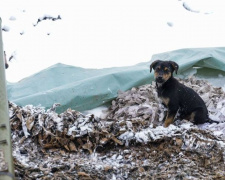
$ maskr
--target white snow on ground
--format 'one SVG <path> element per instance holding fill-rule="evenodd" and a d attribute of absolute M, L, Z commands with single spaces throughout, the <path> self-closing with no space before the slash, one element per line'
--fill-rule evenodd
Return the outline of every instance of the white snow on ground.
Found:
<path fill-rule="evenodd" d="M 210 124 L 208 123 L 203 124 L 196 126 L 189 122 L 182 124 L 178 127 L 173 125 L 173 124 L 168 127 L 169 128 L 165 128 L 162 126 L 158 126 L 158 127 L 154 129 L 151 127 L 147 128 L 142 131 L 135 133 L 131 130 L 132 131 L 128 131 L 121 135 L 120 135 L 119 139 L 125 140 L 126 142 L 126 146 L 130 145 L 129 144 L 129 141 L 133 139 L 136 139 L 136 141 L 144 143 L 148 143 L 150 139 L 153 140 L 157 140 L 159 139 L 166 134 L 168 136 L 175 134 L 178 129 L 180 130 L 181 127 L 182 131 L 187 130 L 193 128 L 197 128 L 197 127 L 204 130 L 210 130 L 214 135 L 219 136 L 224 138 L 225 136 L 225 122 L 221 122 L 221 120 L 216 120 L 220 122 L 219 124 L 215 123 Z M 96 113 L 94 109 L 92 112 L 94 114 Z M 97 113 L 99 116 L 99 111 Z M 222 145 L 225 146 L 225 144 Z"/>
<path fill-rule="evenodd" d="M 89 110 L 82 112 L 82 113 L 86 115 L 90 114 L 94 114 L 95 116 L 95 117 L 99 118 L 104 119 L 107 114 L 107 112 L 106 112 L 108 108 L 109 107 L 104 106 L 100 106 L 100 107 L 95 108 L 91 110 Z"/>
<path fill-rule="evenodd" d="M 127 0 L 121 1 L 117 0 L 113 1 L 92 1 L 90 0 L 78 1 L 67 0 L 66 2 L 61 0 L 54 1 L 36 0 L 32 1 L 24 0 L 1 0 L 0 15 L 2 19 L 2 27 L 7 31 L 3 31 L 3 37 L 4 49 L 7 53 L 7 58 L 14 57 L 9 64 L 10 68 L 6 70 L 8 82 L 16 82 L 41 70 L 59 62 L 66 64 L 88 68 L 100 68 L 118 66 L 133 65 L 140 62 L 149 61 L 153 54 L 181 48 L 200 47 L 224 46 L 225 38 L 224 34 L 225 30 L 224 19 L 223 0 L 177 0 L 139 1 Z M 49 19 L 41 21 L 37 24 L 38 20 L 47 17 L 57 18 L 60 14 L 61 20 L 53 21 Z M 189 6 L 189 11 L 183 6 Z"/>

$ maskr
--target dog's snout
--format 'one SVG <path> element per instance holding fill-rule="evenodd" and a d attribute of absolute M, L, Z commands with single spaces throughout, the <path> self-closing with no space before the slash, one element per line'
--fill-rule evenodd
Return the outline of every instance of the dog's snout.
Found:
<path fill-rule="evenodd" d="M 157 78 L 158 80 L 162 80 L 164 78 L 162 76 L 158 76 Z"/>
<path fill-rule="evenodd" d="M 157 82 L 162 83 L 164 81 L 162 76 L 158 76 L 156 79 Z"/>

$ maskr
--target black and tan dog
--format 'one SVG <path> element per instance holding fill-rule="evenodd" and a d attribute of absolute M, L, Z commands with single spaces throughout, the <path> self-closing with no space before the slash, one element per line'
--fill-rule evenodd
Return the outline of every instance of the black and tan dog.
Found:
<path fill-rule="evenodd" d="M 179 67 L 177 63 L 172 61 L 167 61 L 155 60 L 150 66 L 150 73 L 154 68 L 154 74 L 158 96 L 162 99 L 163 104 L 169 109 L 165 118 L 164 126 L 167 127 L 173 122 L 178 109 L 180 114 L 180 118 L 189 120 L 197 124 L 201 124 L 207 122 L 216 122 L 209 119 L 208 115 L 208 111 L 204 102 L 200 96 L 192 89 L 178 82 L 173 76 L 173 72 L 177 73 Z"/>

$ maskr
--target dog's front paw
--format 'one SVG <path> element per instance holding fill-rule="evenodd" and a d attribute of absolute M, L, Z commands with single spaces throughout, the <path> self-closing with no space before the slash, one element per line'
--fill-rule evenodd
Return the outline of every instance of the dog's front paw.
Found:
<path fill-rule="evenodd" d="M 167 117 L 164 123 L 164 126 L 165 128 L 169 126 L 169 125 L 173 123 L 173 119 L 175 119 L 173 117 L 169 117 L 168 119 Z"/>
<path fill-rule="evenodd" d="M 172 123 L 164 123 L 163 127 L 166 128 Z"/>

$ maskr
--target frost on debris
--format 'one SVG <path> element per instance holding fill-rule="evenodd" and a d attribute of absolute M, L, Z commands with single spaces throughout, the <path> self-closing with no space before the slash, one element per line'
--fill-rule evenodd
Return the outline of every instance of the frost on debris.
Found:
<path fill-rule="evenodd" d="M 30 105 L 25 107 L 21 107 L 9 102 L 9 111 L 12 134 L 13 153 L 15 168 L 15 172 L 18 179 L 207 179 L 218 179 L 225 176 L 225 166 L 224 162 L 225 154 L 224 147 L 225 149 L 225 116 L 224 112 L 225 94 L 221 88 L 211 86 L 208 82 L 192 78 L 184 80 L 180 80 L 182 83 L 194 89 L 204 100 L 209 110 L 210 117 L 222 123 L 218 124 L 205 124 L 197 126 L 186 120 L 179 119 L 179 114 L 175 123 L 167 128 L 162 127 L 163 118 L 167 110 L 160 103 L 154 85 L 146 85 L 134 88 L 125 92 L 119 92 L 117 97 L 108 109 L 104 119 L 94 116 L 93 114 L 85 115 L 75 110 L 69 109 L 60 114 L 56 113 L 57 103 L 47 111 L 43 108 Z"/>

